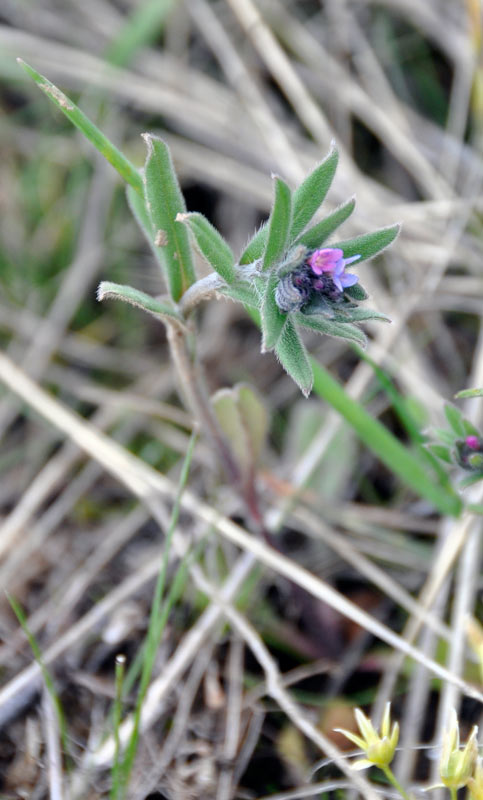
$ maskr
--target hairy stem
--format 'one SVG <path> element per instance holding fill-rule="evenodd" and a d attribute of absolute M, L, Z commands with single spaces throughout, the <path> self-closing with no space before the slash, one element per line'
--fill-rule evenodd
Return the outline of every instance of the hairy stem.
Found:
<path fill-rule="evenodd" d="M 191 410 L 204 433 L 210 438 L 229 480 L 238 487 L 242 482 L 241 472 L 232 454 L 231 449 L 217 421 L 210 401 L 200 363 L 195 356 L 190 353 L 187 338 L 183 331 L 168 323 L 167 328 L 171 355 L 176 368 L 181 388 L 188 406 Z"/>

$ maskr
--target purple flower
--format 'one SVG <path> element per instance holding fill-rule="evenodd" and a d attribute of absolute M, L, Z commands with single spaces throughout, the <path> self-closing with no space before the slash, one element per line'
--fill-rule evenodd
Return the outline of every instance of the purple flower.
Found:
<path fill-rule="evenodd" d="M 308 263 L 315 275 L 321 275 L 325 272 L 329 273 L 335 285 L 340 292 L 358 282 L 358 277 L 353 274 L 344 272 L 346 266 L 358 260 L 362 256 L 358 255 L 348 258 L 344 258 L 343 250 L 339 248 L 325 248 L 315 250 L 308 259 Z"/>
<path fill-rule="evenodd" d="M 474 435 L 470 435 L 466 437 L 465 442 L 465 443 L 469 449 L 473 450 L 478 450 L 480 447 L 480 441 L 478 437 Z"/>

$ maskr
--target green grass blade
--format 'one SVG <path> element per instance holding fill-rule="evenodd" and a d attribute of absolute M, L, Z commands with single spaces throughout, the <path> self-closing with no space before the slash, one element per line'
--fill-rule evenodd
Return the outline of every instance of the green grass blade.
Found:
<path fill-rule="evenodd" d="M 417 494 L 429 500 L 441 513 L 457 517 L 461 512 L 462 502 L 455 492 L 446 487 L 442 487 L 432 481 L 418 459 L 399 442 L 378 420 L 373 419 L 363 407 L 349 396 L 334 378 L 320 365 L 315 360 L 311 359 L 314 372 L 314 391 L 340 413 L 370 450 L 377 455 L 384 464 Z"/>
<path fill-rule="evenodd" d="M 35 638 L 29 629 L 24 611 L 20 605 L 14 597 L 6 592 L 8 601 L 18 620 L 26 636 L 36 661 L 40 668 L 45 685 L 52 701 L 58 722 L 63 749 L 65 754 L 69 753 L 68 741 L 67 726 L 65 717 L 60 700 L 56 691 L 53 679 L 44 662 L 40 648 Z"/>
<path fill-rule="evenodd" d="M 127 788 L 138 747 L 141 715 L 143 704 L 151 677 L 160 638 L 167 620 L 168 613 L 166 604 L 162 608 L 162 600 L 165 588 L 170 553 L 173 536 L 179 518 L 182 495 L 186 486 L 192 458 L 197 438 L 194 433 L 190 440 L 180 476 L 177 493 L 171 515 L 169 527 L 166 534 L 161 567 L 156 584 L 144 649 L 144 658 L 134 716 L 133 730 L 127 746 L 122 768 L 122 786 L 123 796 Z"/>
<path fill-rule="evenodd" d="M 143 187 L 141 175 L 135 167 L 121 152 L 73 102 L 46 78 L 21 59 L 16 59 L 20 65 L 50 99 L 82 133 L 117 171 L 126 182 L 132 186 L 139 194 L 143 195 Z"/>
<path fill-rule="evenodd" d="M 108 47 L 105 58 L 112 64 L 119 66 L 129 63 L 136 52 L 144 46 L 154 43 L 165 26 L 166 19 L 174 5 L 174 0 L 149 0 L 137 4 L 118 34 Z"/>
<path fill-rule="evenodd" d="M 121 781 L 120 738 L 119 734 L 122 716 L 122 704 L 126 657 L 121 654 L 116 657 L 115 672 L 115 697 L 113 713 L 113 732 L 115 745 L 114 760 L 111 775 L 111 786 L 110 795 L 111 800 L 118 800 L 121 795 Z"/>
<path fill-rule="evenodd" d="M 171 296 L 176 303 L 186 290 L 196 279 L 192 259 L 192 254 L 186 227 L 176 219 L 178 214 L 186 213 L 185 202 L 178 182 L 168 147 L 162 139 L 148 134 L 143 134 L 148 150 L 144 171 L 144 186 L 146 205 L 153 226 L 155 243 L 160 242 L 160 250 L 164 263 Z"/>

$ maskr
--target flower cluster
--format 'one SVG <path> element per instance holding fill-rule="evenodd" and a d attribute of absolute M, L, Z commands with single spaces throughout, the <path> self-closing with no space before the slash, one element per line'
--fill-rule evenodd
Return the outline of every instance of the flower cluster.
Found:
<path fill-rule="evenodd" d="M 315 297 L 331 303 L 340 303 L 343 299 L 343 295 L 346 289 L 355 285 L 358 281 L 358 277 L 354 274 L 345 272 L 345 267 L 361 258 L 360 254 L 345 259 L 341 248 L 323 248 L 306 253 L 302 262 L 286 275 L 281 278 L 275 292 L 275 298 L 278 308 L 285 312 L 304 310 Z"/>
<path fill-rule="evenodd" d="M 366 758 L 358 760 L 353 764 L 353 768 L 357 770 L 364 769 L 373 765 L 383 768 L 387 768 L 394 758 L 399 736 L 399 726 L 396 721 L 391 728 L 390 709 L 390 703 L 387 702 L 381 723 L 380 735 L 377 733 L 370 719 L 357 707 L 354 712 L 361 736 L 344 729 L 335 729 L 344 735 L 364 752 Z"/>
<path fill-rule="evenodd" d="M 448 404 L 445 408 L 445 415 L 451 429 L 435 429 L 434 433 L 439 440 L 439 443 L 429 443 L 428 448 L 435 456 L 449 464 L 458 466 L 470 474 L 459 484 L 464 488 L 478 481 L 483 479 L 483 437 L 470 421 L 464 417 L 460 410 L 454 406 Z"/>
<path fill-rule="evenodd" d="M 478 752 L 477 736 L 478 728 L 474 726 L 464 748 L 460 748 L 459 726 L 456 712 L 453 708 L 449 727 L 444 736 L 442 752 L 440 763 L 440 775 L 442 783 L 445 787 L 456 790 L 468 785 L 471 780 L 476 790 L 481 790 L 480 768 L 477 775 L 475 771 L 477 766 Z"/>

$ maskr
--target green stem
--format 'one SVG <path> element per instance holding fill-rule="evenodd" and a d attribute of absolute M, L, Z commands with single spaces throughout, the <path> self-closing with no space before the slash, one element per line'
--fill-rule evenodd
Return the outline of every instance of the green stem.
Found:
<path fill-rule="evenodd" d="M 457 789 L 453 788 L 450 788 L 450 792 L 451 800 L 457 800 Z"/>
<path fill-rule="evenodd" d="M 405 800 L 411 800 L 408 794 L 401 785 L 388 765 L 384 767 L 380 767 L 389 781 Z"/>

